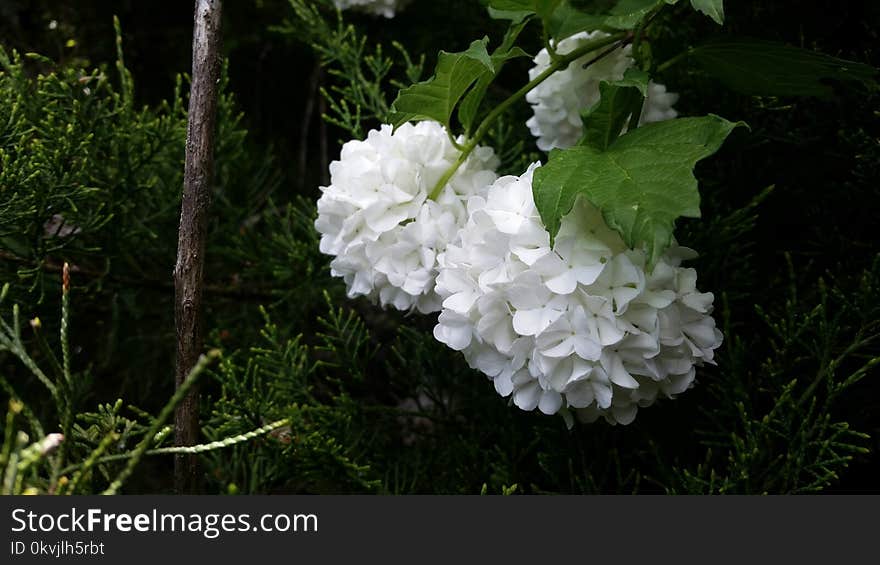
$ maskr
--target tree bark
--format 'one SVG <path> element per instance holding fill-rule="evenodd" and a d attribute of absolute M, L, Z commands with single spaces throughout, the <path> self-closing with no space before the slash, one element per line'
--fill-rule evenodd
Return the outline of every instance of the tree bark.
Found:
<path fill-rule="evenodd" d="M 192 78 L 188 114 L 184 181 L 178 239 L 177 261 L 174 270 L 175 302 L 175 318 L 177 341 L 176 384 L 178 388 L 196 363 L 203 347 L 202 324 L 202 301 L 207 214 L 210 202 L 216 129 L 216 113 L 220 68 L 220 48 L 221 0 L 195 0 L 193 42 Z M 193 389 L 182 401 L 175 411 L 175 443 L 179 446 L 195 445 L 198 441 L 199 429 L 198 390 Z M 175 490 L 180 493 L 197 491 L 200 483 L 197 457 L 193 455 L 177 455 L 175 459 Z"/>

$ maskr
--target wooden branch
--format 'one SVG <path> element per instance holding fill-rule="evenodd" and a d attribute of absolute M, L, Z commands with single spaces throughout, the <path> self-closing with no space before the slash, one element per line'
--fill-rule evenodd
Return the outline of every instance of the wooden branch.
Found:
<path fill-rule="evenodd" d="M 322 69 L 320 61 L 317 61 L 309 79 L 308 85 L 308 94 L 304 108 L 299 140 L 297 169 L 300 173 L 298 177 L 298 189 L 301 195 L 305 193 L 307 177 L 304 173 L 307 169 L 308 165 L 308 159 L 309 135 L 311 128 L 315 106 L 316 99 L 321 98 L 320 85 L 322 74 Z M 323 117 L 319 115 L 319 120 L 323 122 Z"/>
<path fill-rule="evenodd" d="M 174 270 L 175 298 L 175 318 L 177 341 L 176 384 L 179 388 L 196 363 L 203 347 L 202 302 L 208 207 L 210 203 L 216 128 L 216 112 L 220 72 L 220 50 L 221 0 L 196 0 L 194 17 L 192 78 L 188 114 L 184 183 L 179 227 L 177 260 Z M 198 443 L 199 427 L 198 390 L 191 390 L 175 410 L 175 445 L 190 446 Z M 200 481 L 196 455 L 180 454 L 175 457 L 175 487 L 178 493 L 198 491 Z"/>
<path fill-rule="evenodd" d="M 319 109 L 319 133 L 321 184 L 328 185 L 330 181 L 329 172 L 329 159 L 327 122 L 324 118 L 327 112 L 327 101 L 323 95 L 318 95 Z M 321 79 L 319 74 L 319 85 Z"/>

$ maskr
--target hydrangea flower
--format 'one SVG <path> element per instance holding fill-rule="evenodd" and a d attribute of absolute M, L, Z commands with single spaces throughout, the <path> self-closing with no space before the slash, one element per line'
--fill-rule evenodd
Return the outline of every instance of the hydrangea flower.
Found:
<path fill-rule="evenodd" d="M 450 243 L 439 257 L 440 268 L 436 289 L 444 303 L 433 333 L 438 340 L 463 353 L 469 364 L 491 378 L 499 395 L 511 397 L 519 408 L 553 414 L 561 411 L 569 419 L 572 412 L 585 422 L 604 417 L 609 423 L 632 423 L 639 407 L 647 407 L 661 397 L 673 398 L 693 385 L 696 366 L 713 362 L 714 351 L 723 341 L 711 315 L 713 295 L 697 291 L 695 269 L 681 267 L 681 261 L 697 255 L 691 250 L 675 246 L 668 250 L 649 273 L 644 252 L 627 248 L 619 234 L 608 227 L 599 211 L 581 198 L 563 220 L 553 245 L 533 202 L 532 176 L 536 163 L 524 175 L 499 177 L 486 193 L 472 196 L 468 203 L 469 218 L 457 241 Z"/>
<path fill-rule="evenodd" d="M 354 9 L 371 14 L 383 16 L 386 18 L 393 18 L 396 11 L 401 9 L 410 0 L 334 0 L 335 6 L 341 10 Z"/>
<path fill-rule="evenodd" d="M 583 130 L 581 112 L 597 103 L 600 98 L 599 85 L 601 81 L 612 81 L 622 79 L 627 69 L 633 66 L 634 61 L 630 55 L 631 45 L 616 50 L 584 69 L 583 65 L 596 57 L 601 52 L 591 52 L 574 61 L 566 68 L 555 73 L 526 95 L 526 99 L 532 106 L 534 116 L 527 121 L 530 131 L 537 139 L 537 145 L 541 150 L 548 151 L 554 148 L 566 148 L 575 145 L 580 138 Z M 667 92 L 666 86 L 650 81 L 639 124 L 676 118 L 677 113 L 672 106 L 678 101 L 678 94 Z M 609 35 L 600 31 L 582 32 L 560 41 L 555 46 L 557 52 L 564 55 L 573 51 L 585 43 Z M 528 72 L 531 80 L 550 67 L 551 59 L 546 49 L 542 49 L 534 59 L 535 66 Z"/>
<path fill-rule="evenodd" d="M 350 297 L 363 295 L 386 306 L 408 311 L 414 308 L 426 314 L 440 309 L 440 301 L 434 291 L 438 255 L 457 234 L 466 221 L 465 203 L 470 196 L 488 188 L 495 179 L 498 160 L 491 148 L 478 146 L 452 177 L 435 200 L 428 199 L 429 192 L 460 155 L 439 123 L 425 121 L 417 124 L 405 124 L 393 132 L 390 124 L 370 132 L 364 141 L 354 140 L 343 144 L 340 159 L 330 164 L 331 183 L 322 189 L 315 226 L 320 235 L 320 251 L 335 257 L 331 263 L 331 275 L 344 278 Z"/>

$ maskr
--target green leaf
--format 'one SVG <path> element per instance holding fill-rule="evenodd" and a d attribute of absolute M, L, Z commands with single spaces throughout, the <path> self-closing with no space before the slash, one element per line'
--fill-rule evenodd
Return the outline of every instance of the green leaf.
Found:
<path fill-rule="evenodd" d="M 700 217 L 699 194 L 693 170 L 696 163 L 716 152 L 730 132 L 742 123 L 731 123 L 715 115 L 697 118 L 685 118 L 645 125 L 618 138 L 604 151 L 588 146 L 579 146 L 552 152 L 548 164 L 535 170 L 533 189 L 536 205 L 545 225 L 552 237 L 558 232 L 561 220 L 571 209 L 577 197 L 581 194 L 601 210 L 608 225 L 620 233 L 628 246 L 645 248 L 652 265 L 670 243 L 676 219 L 680 217 Z"/>
<path fill-rule="evenodd" d="M 650 13 L 664 4 L 675 4 L 679 0 L 620 0 L 606 13 L 588 13 L 573 7 L 567 0 L 489 0 L 489 11 L 492 18 L 519 21 L 526 17 L 536 14 L 541 18 L 549 34 L 556 39 L 560 40 L 582 31 L 591 31 L 599 29 L 620 30 L 632 30 Z"/>
<path fill-rule="evenodd" d="M 723 0 L 690 0 L 693 8 L 709 17 L 719 25 L 723 25 L 724 19 L 724 13 Z"/>
<path fill-rule="evenodd" d="M 487 36 L 482 39 L 472 42 L 468 49 L 463 52 L 463 56 L 471 58 L 482 63 L 491 72 L 494 70 L 493 63 L 487 50 L 488 40 Z"/>
<path fill-rule="evenodd" d="M 550 17 L 563 0 L 489 0 L 489 10 L 492 17 L 498 19 L 512 19 L 516 21 L 520 21 L 528 15 L 535 14 L 543 20 L 548 21 Z"/>
<path fill-rule="evenodd" d="M 493 19 L 500 19 L 511 20 L 515 23 L 520 23 L 536 13 L 534 0 L 489 0 L 488 10 L 490 15 Z"/>
<path fill-rule="evenodd" d="M 604 81 L 600 83 L 600 100 L 582 115 L 584 126 L 584 132 L 579 144 L 588 146 L 603 152 L 617 139 L 627 124 L 637 122 L 647 92 L 648 76 L 644 71 L 629 69 L 622 80 L 613 82 Z"/>
<path fill-rule="evenodd" d="M 750 95 L 827 97 L 833 94 L 833 89 L 826 81 L 831 80 L 876 85 L 877 69 L 865 64 L 840 59 L 814 51 L 792 47 L 778 43 L 760 40 L 742 39 L 707 44 L 690 50 L 690 55 L 696 63 L 731 89 Z"/>
<path fill-rule="evenodd" d="M 674 5 L 679 0 L 620 0 L 610 11 L 604 22 L 604 26 L 610 28 L 618 30 L 632 30 L 650 13 L 664 4 Z"/>
<path fill-rule="evenodd" d="M 395 128 L 409 120 L 436 120 L 449 128 L 451 117 L 457 104 L 477 80 L 486 72 L 494 72 L 494 64 L 486 48 L 489 39 L 485 37 L 480 40 L 474 41 L 466 51 L 455 53 L 440 52 L 434 75 L 429 79 L 401 90 L 391 108 L 391 120 Z"/>
<path fill-rule="evenodd" d="M 497 10 L 510 11 L 529 11 L 535 14 L 536 0 L 489 0 L 488 4 L 490 8 Z"/>
<path fill-rule="evenodd" d="M 525 26 L 526 22 L 512 22 L 507 31 L 500 45 L 491 54 L 492 73 L 484 72 L 459 104 L 458 117 L 466 132 L 470 132 L 489 85 L 508 60 L 519 57 L 530 57 L 527 53 L 518 47 L 514 47 L 514 43 Z"/>
<path fill-rule="evenodd" d="M 535 13 L 545 22 L 549 21 L 554 12 L 559 6 L 562 0 L 534 0 L 535 8 Z"/>
<path fill-rule="evenodd" d="M 555 40 L 560 41 L 577 33 L 584 31 L 591 31 L 602 28 L 605 24 L 606 16 L 586 13 L 573 7 L 567 2 L 563 2 L 556 10 L 553 14 L 548 24 L 548 32 Z"/>
<path fill-rule="evenodd" d="M 642 96 L 647 96 L 650 77 L 648 73 L 635 67 L 631 67 L 625 71 L 623 78 L 617 81 L 614 81 L 612 84 L 619 86 L 636 88 L 640 92 Z"/>
<path fill-rule="evenodd" d="M 497 20 L 510 20 L 514 23 L 520 23 L 525 21 L 535 14 L 531 11 L 517 11 L 499 10 L 489 7 L 488 10 L 490 17 Z"/>

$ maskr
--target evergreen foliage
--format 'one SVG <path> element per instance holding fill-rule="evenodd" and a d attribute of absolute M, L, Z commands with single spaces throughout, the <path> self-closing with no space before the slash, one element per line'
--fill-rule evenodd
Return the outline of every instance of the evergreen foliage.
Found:
<path fill-rule="evenodd" d="M 201 454 L 205 493 L 794 493 L 875 489 L 880 432 L 877 373 L 880 356 L 880 263 L 873 217 L 878 203 L 878 116 L 863 110 L 877 105 L 878 94 L 860 85 L 835 86 L 830 99 L 748 96 L 727 91 L 704 72 L 683 67 L 680 60 L 660 71 L 691 114 L 712 112 L 751 124 L 750 134 L 736 134 L 712 161 L 699 164 L 703 218 L 677 225 L 676 239 L 701 251 L 700 281 L 716 294 L 717 314 L 725 338 L 716 367 L 700 371 L 698 386 L 677 401 L 660 403 L 629 426 L 578 425 L 569 431 L 561 419 L 513 410 L 494 394 L 491 382 L 431 336 L 432 321 L 346 299 L 343 286 L 331 278 L 313 226 L 316 186 L 296 193 L 286 154 L 244 128 L 251 123 L 234 96 L 234 67 L 224 73 L 207 263 L 206 314 L 210 348 L 196 372 L 202 391 L 202 445 L 187 449 Z M 6 415 L 0 425 L 0 489 L 4 493 L 165 492 L 172 485 L 169 411 L 173 406 L 173 269 L 186 131 L 186 76 L 161 104 L 143 104 L 146 83 L 127 69 L 117 23 L 116 64 L 92 68 L 76 57 L 60 63 L 0 45 L 0 228 L 0 384 Z M 263 17 L 277 24 L 258 36 L 265 43 L 304 42 L 322 66 L 326 125 L 331 139 L 357 137 L 389 118 L 396 90 L 421 79 L 438 49 L 463 49 L 489 29 L 490 46 L 500 44 L 504 29 L 475 2 L 419 2 L 390 23 L 334 11 L 328 2 L 266 2 Z M 783 21 L 785 6 L 764 7 L 762 2 L 726 3 L 693 1 L 660 13 L 663 40 L 650 45 L 654 61 L 671 61 L 689 48 L 696 33 L 762 34 L 768 21 Z M 501 173 L 520 172 L 539 156 L 524 126 L 526 108 L 514 108 L 490 125 L 486 138 L 502 158 Z M 807 39 L 830 55 L 876 64 L 877 53 L 865 42 L 816 33 Z M 487 90 L 482 117 L 520 83 L 529 60 L 512 59 Z M 840 37 L 872 34 L 877 14 L 843 3 Z M 304 54 L 302 69 L 288 62 L 297 88 L 311 63 Z M 320 164 L 316 158 L 297 174 L 318 177 Z M 415 31 L 432 22 L 440 28 L 435 35 Z M 70 287 L 62 286 L 64 263 L 70 263 Z M 541 38 L 532 38 L 527 52 L 540 50 Z"/>

